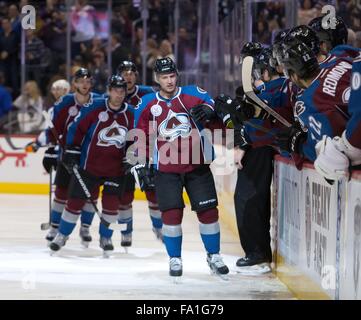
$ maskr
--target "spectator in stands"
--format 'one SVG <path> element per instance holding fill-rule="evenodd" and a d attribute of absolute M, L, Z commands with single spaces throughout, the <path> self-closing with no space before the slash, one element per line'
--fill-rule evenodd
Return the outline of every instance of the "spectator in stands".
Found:
<path fill-rule="evenodd" d="M 256 32 L 257 41 L 264 44 L 270 44 L 271 42 L 271 34 L 269 31 L 268 23 L 267 22 L 263 20 L 259 20 L 257 23 L 257 27 Z"/>
<path fill-rule="evenodd" d="M 316 4 L 314 0 L 302 0 L 300 4 L 300 7 L 298 11 L 298 24 L 300 24 L 307 25 L 311 20 L 319 15 L 318 10 L 315 6 L 315 4 Z"/>
<path fill-rule="evenodd" d="M 161 42 L 161 43 L 159 47 L 159 54 L 158 59 L 163 58 L 169 57 L 170 58 L 174 61 L 175 61 L 175 55 L 174 57 L 172 46 L 169 40 L 165 39 Z"/>
<path fill-rule="evenodd" d="M 94 56 L 96 52 L 101 51 L 105 53 L 104 50 L 105 44 L 100 37 L 95 36 L 91 41 L 90 44 L 82 43 L 80 44 L 81 54 L 83 61 L 84 64 L 86 65 L 92 62 Z"/>
<path fill-rule="evenodd" d="M 111 41 L 111 54 L 112 60 L 111 58 L 112 66 L 112 74 L 116 74 L 117 68 L 121 61 L 127 60 L 131 60 L 131 55 L 130 51 L 127 47 L 123 46 L 121 42 L 121 38 L 119 34 L 112 34 Z"/>
<path fill-rule="evenodd" d="M 80 44 L 83 43 L 87 46 L 90 45 L 91 41 L 95 36 L 98 28 L 98 24 L 97 19 L 95 13 L 95 9 L 93 6 L 89 5 L 87 0 L 76 0 L 76 4 L 70 9 L 72 10 L 71 17 L 71 21 L 75 34 L 72 40 L 73 45 L 72 52 L 74 56 L 80 53 Z"/>
<path fill-rule="evenodd" d="M 154 80 L 154 76 L 153 71 L 155 62 L 159 56 L 160 55 L 157 42 L 153 39 L 148 39 L 147 42 L 147 54 L 148 52 L 146 63 L 146 85 L 152 85 Z"/>
<path fill-rule="evenodd" d="M 13 30 L 17 37 L 18 41 L 20 41 L 21 35 L 21 29 L 22 29 L 21 25 L 20 14 L 17 5 L 13 4 L 9 6 L 8 12 L 8 16 Z"/>
<path fill-rule="evenodd" d="M 22 94 L 15 100 L 13 104 L 18 110 L 17 116 L 19 127 L 21 133 L 33 133 L 41 131 L 44 127 L 43 114 L 42 116 L 43 106 L 43 100 L 41 96 L 39 87 L 35 81 L 27 81 L 24 86 L 24 90 Z"/>
<path fill-rule="evenodd" d="M 30 80 L 35 80 L 40 86 L 41 80 L 43 76 L 44 68 L 48 65 L 49 61 L 44 60 L 50 57 L 47 56 L 47 49 L 44 44 L 43 41 L 36 36 L 34 30 L 28 29 L 26 32 L 26 39 L 25 52 L 27 77 L 26 78 Z"/>
<path fill-rule="evenodd" d="M 67 25 L 66 18 L 66 12 L 60 9 L 56 11 L 54 10 L 49 18 L 40 31 L 41 37 L 43 39 L 45 46 L 49 48 L 52 52 L 52 62 L 50 66 L 52 74 L 58 72 L 58 66 L 66 62 L 66 49 L 67 45 L 66 40 L 66 29 Z"/>
<path fill-rule="evenodd" d="M 5 17 L 7 17 L 8 13 L 8 8 L 5 2 L 6 1 L 0 1 L 0 17 L 1 19 Z"/>
<path fill-rule="evenodd" d="M 0 64 L 1 68 L 4 72 L 7 86 L 11 87 L 13 96 L 18 94 L 19 86 L 19 61 L 18 57 L 19 51 L 19 44 L 16 35 L 12 30 L 11 21 L 7 18 L 2 18 L 2 24 L 3 34 L 0 35 Z"/>
<path fill-rule="evenodd" d="M 9 92 L 4 86 L 5 81 L 4 74 L 4 73 L 0 71 L 0 132 L 4 132 L 3 127 L 3 126 L 8 120 L 8 114 L 12 106 L 12 98 Z"/>
<path fill-rule="evenodd" d="M 116 33 L 121 32 L 121 36 L 122 42 L 123 45 L 128 46 L 131 44 L 132 28 L 132 21 L 128 11 L 128 6 L 124 5 L 114 9 L 113 12 L 112 20 L 111 24 L 113 33 Z"/>
<path fill-rule="evenodd" d="M 105 56 L 103 51 L 99 50 L 94 55 L 92 63 L 89 68 L 94 80 L 94 84 L 93 91 L 100 94 L 104 93 L 106 90 L 106 85 L 108 78 L 110 75 L 109 73 L 107 64 L 105 62 Z"/>
<path fill-rule="evenodd" d="M 166 5 L 160 0 L 149 0 L 148 5 L 149 3 L 149 17 L 148 22 L 149 34 L 148 32 L 149 37 L 154 39 L 158 41 L 167 37 L 167 33 L 169 22 L 169 18 L 170 14 L 167 9 Z"/>
<path fill-rule="evenodd" d="M 71 74 L 74 75 L 76 71 L 80 68 L 84 67 L 85 69 L 87 66 L 83 61 L 82 57 L 79 55 L 78 55 L 74 57 L 71 69 Z"/>

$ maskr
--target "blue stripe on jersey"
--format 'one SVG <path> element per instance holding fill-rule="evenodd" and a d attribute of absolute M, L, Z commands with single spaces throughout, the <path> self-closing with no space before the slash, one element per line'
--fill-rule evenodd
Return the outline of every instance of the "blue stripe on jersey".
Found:
<path fill-rule="evenodd" d="M 145 95 L 151 93 L 155 93 L 156 91 L 153 87 L 149 86 L 142 85 L 138 85 L 138 92 L 142 94 L 143 95 Z"/>
<path fill-rule="evenodd" d="M 104 107 L 105 99 L 101 98 L 97 98 L 99 99 L 94 99 L 92 104 L 82 107 L 79 114 L 78 114 L 69 128 L 68 131 L 66 142 L 67 145 L 72 145 L 74 142 L 75 135 L 77 127 L 82 120 L 86 117 L 92 112 L 98 108 Z"/>
<path fill-rule="evenodd" d="M 347 56 L 352 57 L 358 56 L 357 55 L 360 51 L 361 53 L 361 48 L 357 48 L 349 45 L 339 45 L 335 47 L 330 51 L 330 54 L 334 55 L 338 57 L 344 56 L 343 57 Z"/>
<path fill-rule="evenodd" d="M 196 86 L 192 85 L 188 86 L 181 87 L 181 95 L 184 94 L 196 97 L 202 100 L 204 100 L 204 102 L 211 105 L 212 107 L 214 104 L 214 102 L 208 92 Z"/>
<path fill-rule="evenodd" d="M 148 105 L 151 101 L 157 99 L 155 93 L 151 93 L 147 94 L 142 97 L 141 98 L 140 103 L 135 107 L 134 114 L 134 127 L 137 127 L 138 122 L 141 114 L 142 112 Z"/>
<path fill-rule="evenodd" d="M 91 126 L 88 130 L 83 142 L 81 146 L 81 151 L 80 166 L 83 170 L 85 168 L 86 160 L 88 156 L 89 146 L 92 140 L 93 135 L 95 130 L 98 123 L 98 122 L 96 123 L 91 125 Z"/>

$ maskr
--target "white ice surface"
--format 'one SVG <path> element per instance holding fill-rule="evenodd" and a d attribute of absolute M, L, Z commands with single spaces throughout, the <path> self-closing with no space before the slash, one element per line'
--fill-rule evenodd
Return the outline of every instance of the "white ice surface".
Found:
<path fill-rule="evenodd" d="M 242 253 L 238 239 L 233 236 L 227 228 L 222 227 L 222 242 L 221 247 L 224 260 L 231 270 L 228 282 L 210 274 L 205 258 L 205 253 L 199 236 L 197 219 L 190 211 L 185 211 L 183 223 L 183 276 L 180 284 L 173 284 L 168 275 L 168 258 L 164 247 L 153 235 L 145 201 L 137 201 L 134 205 L 134 224 L 133 245 L 126 254 L 119 244 L 120 234 L 114 234 L 115 251 L 111 258 L 105 260 L 102 256 L 102 251 L 98 246 L 98 221 L 95 216 L 92 228 L 93 241 L 87 250 L 80 246 L 77 228 L 66 246 L 55 256 L 51 256 L 44 240 L 45 232 L 40 230 L 40 224 L 47 220 L 47 196 L 0 195 L 0 299 L 142 299 L 146 300 L 163 299 L 289 299 L 293 296 L 282 283 L 272 274 L 256 277 L 239 275 L 235 271 L 235 262 Z"/>

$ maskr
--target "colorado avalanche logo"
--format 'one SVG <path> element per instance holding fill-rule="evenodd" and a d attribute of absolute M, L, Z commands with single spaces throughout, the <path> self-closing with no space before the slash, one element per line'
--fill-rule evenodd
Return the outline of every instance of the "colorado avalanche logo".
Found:
<path fill-rule="evenodd" d="M 124 147 L 126 143 L 126 137 L 127 131 L 128 131 L 126 127 L 119 125 L 115 120 L 110 127 L 107 127 L 101 130 L 98 134 L 98 140 L 97 145 L 100 146 L 108 147 L 113 145 L 120 149 Z"/>
<path fill-rule="evenodd" d="M 191 133 L 192 128 L 189 119 L 188 115 L 185 113 L 175 113 L 171 110 L 170 110 L 165 120 L 160 123 L 159 128 L 159 132 L 160 136 L 161 136 L 169 141 L 173 141 L 179 137 L 185 138 L 189 136 Z"/>

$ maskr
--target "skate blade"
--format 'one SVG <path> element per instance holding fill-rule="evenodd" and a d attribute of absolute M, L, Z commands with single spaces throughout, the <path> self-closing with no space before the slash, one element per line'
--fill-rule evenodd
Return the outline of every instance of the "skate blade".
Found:
<path fill-rule="evenodd" d="M 109 259 L 111 256 L 113 252 L 114 251 L 106 250 L 108 251 L 103 251 L 103 258 L 105 259 Z"/>
<path fill-rule="evenodd" d="M 236 272 L 243 275 L 247 275 L 254 276 L 267 274 L 272 272 L 272 270 L 270 266 L 266 265 L 265 266 L 249 267 L 238 267 L 236 270 Z"/>
<path fill-rule="evenodd" d="M 81 243 L 82 247 L 87 249 L 88 247 L 89 249 L 90 242 L 88 241 L 81 241 Z"/>
<path fill-rule="evenodd" d="M 124 249 L 124 253 L 127 254 L 129 253 L 129 247 L 121 247 Z"/>
<path fill-rule="evenodd" d="M 215 276 L 224 281 L 229 281 L 229 277 L 228 274 L 221 274 L 213 270 L 210 271 L 211 275 Z"/>
<path fill-rule="evenodd" d="M 59 251 L 61 250 L 56 251 L 50 250 L 50 256 L 52 257 L 56 257 L 59 255 Z"/>
<path fill-rule="evenodd" d="M 182 276 L 170 276 L 172 280 L 173 284 L 181 284 L 182 282 Z"/>

